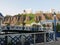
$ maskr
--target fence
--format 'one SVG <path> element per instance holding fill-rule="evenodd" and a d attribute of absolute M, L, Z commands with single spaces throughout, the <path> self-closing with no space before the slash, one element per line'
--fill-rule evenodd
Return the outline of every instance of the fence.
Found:
<path fill-rule="evenodd" d="M 24 33 L 12 32 L 0 32 L 0 45 L 29 45 L 34 44 L 32 45 L 41 44 L 47 44 L 45 43 L 50 42 L 55 40 L 54 33 L 53 31 L 53 33 L 49 33 L 44 31 L 38 31 L 40 32 L 36 32 Z"/>
<path fill-rule="evenodd" d="M 49 30 L 53 30 L 53 28 L 51 27 L 36 27 L 28 26 L 24 26 L 24 30 L 28 30 L 31 31 L 32 29 L 32 31 L 36 30 L 40 31 Z M 23 26 L 1 26 L 1 30 L 23 30 Z"/>

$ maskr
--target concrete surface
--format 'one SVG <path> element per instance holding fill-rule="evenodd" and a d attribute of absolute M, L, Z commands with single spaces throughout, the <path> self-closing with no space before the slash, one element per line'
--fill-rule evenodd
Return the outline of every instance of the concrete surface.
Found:
<path fill-rule="evenodd" d="M 37 45 L 60 45 L 60 38 L 56 38 L 59 40 L 49 43 L 45 44 L 34 44 Z"/>

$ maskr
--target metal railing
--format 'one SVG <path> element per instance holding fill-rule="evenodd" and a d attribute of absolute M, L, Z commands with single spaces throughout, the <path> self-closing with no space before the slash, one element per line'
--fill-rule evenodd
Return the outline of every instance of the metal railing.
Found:
<path fill-rule="evenodd" d="M 41 31 L 38 32 L 28 33 L 23 33 L 11 32 L 0 32 L 0 45 L 27 45 L 34 44 L 32 45 L 44 44 L 44 45 L 48 42 L 54 41 L 53 42 L 55 41 L 55 37 L 54 32 L 48 33 L 50 32 L 43 31 L 39 32 Z"/>

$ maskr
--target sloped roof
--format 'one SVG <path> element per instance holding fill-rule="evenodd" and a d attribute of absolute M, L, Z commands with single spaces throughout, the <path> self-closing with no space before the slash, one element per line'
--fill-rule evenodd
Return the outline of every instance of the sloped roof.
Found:
<path fill-rule="evenodd" d="M 2 13 L 0 13 L 0 19 L 3 19 L 4 15 L 3 17 Z"/>
<path fill-rule="evenodd" d="M 2 13 L 0 13 L 0 16 L 3 17 Z"/>

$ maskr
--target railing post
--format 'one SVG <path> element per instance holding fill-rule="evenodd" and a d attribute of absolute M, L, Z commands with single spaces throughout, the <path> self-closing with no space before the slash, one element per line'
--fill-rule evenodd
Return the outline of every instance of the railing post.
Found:
<path fill-rule="evenodd" d="M 7 45 L 8 41 L 7 42 L 8 38 L 6 34 L 5 39 L 5 45 Z"/>
<path fill-rule="evenodd" d="M 44 31 L 44 45 L 46 45 L 46 31 Z"/>
<path fill-rule="evenodd" d="M 21 41 L 22 45 L 24 45 L 24 41 L 25 42 L 23 35 L 24 35 L 22 32 L 21 37 Z"/>
<path fill-rule="evenodd" d="M 35 33 L 34 36 L 34 45 L 36 44 L 35 37 Z"/>
<path fill-rule="evenodd" d="M 56 41 L 55 38 L 55 33 L 54 31 L 53 37 L 54 39 L 52 40 Z"/>

